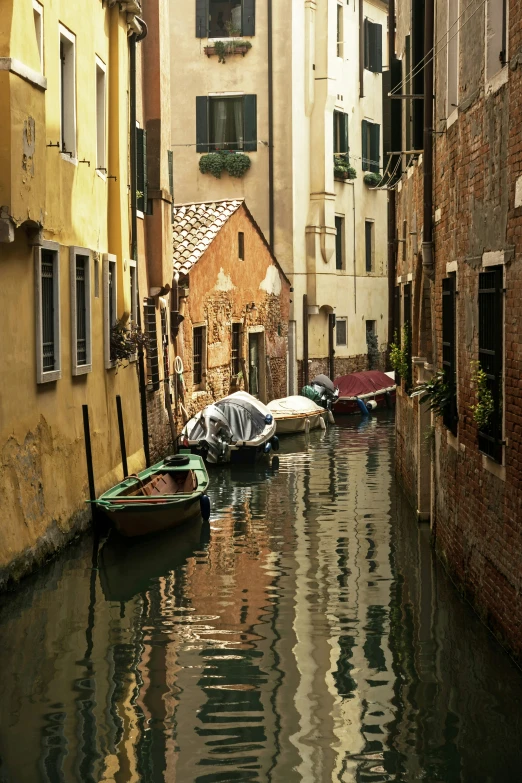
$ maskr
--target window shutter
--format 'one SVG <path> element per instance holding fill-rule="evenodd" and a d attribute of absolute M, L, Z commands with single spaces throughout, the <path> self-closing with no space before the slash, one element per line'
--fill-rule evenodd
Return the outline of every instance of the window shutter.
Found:
<path fill-rule="evenodd" d="M 348 114 L 343 113 L 345 114 L 341 114 L 339 118 L 341 126 L 341 152 L 348 153 L 349 149 L 348 140 Z"/>
<path fill-rule="evenodd" d="M 503 267 L 493 267 L 479 274 L 479 294 L 478 298 L 479 310 L 479 357 L 480 366 L 487 376 L 487 386 L 493 397 L 494 409 L 489 424 L 479 432 L 479 449 L 498 462 L 502 463 L 502 410 L 503 406 L 502 393 L 503 359 Z"/>
<path fill-rule="evenodd" d="M 246 37 L 255 35 L 255 0 L 243 0 L 242 7 L 242 35 Z"/>
<path fill-rule="evenodd" d="M 146 144 L 146 131 L 141 128 L 136 128 L 136 188 L 142 195 L 137 197 L 137 209 L 142 212 L 146 213 L 147 203 L 147 167 Z"/>
<path fill-rule="evenodd" d="M 456 398 L 456 341 L 455 320 L 456 310 L 455 287 L 456 277 L 453 275 L 442 280 L 442 362 L 445 381 L 451 390 L 451 402 L 444 414 L 443 419 L 445 425 L 456 437 L 458 424 Z"/>
<path fill-rule="evenodd" d="M 373 71 L 375 72 L 382 73 L 382 25 L 377 24 L 373 24 L 374 42 L 374 46 Z"/>
<path fill-rule="evenodd" d="M 160 388 L 159 367 L 158 345 L 156 321 L 156 309 L 154 299 L 149 298 L 145 300 L 144 309 L 144 316 L 147 339 L 147 359 L 148 379 L 152 386 L 152 390 L 156 391 Z"/>
<path fill-rule="evenodd" d="M 208 138 L 208 100 L 207 96 L 196 96 L 196 151 L 199 153 L 206 153 L 209 151 Z"/>
<path fill-rule="evenodd" d="M 362 170 L 365 171 L 369 170 L 368 157 L 368 123 L 365 119 L 362 122 Z"/>
<path fill-rule="evenodd" d="M 370 23 L 367 18 L 364 21 L 364 69 L 371 69 L 371 44 L 370 40 L 371 34 Z"/>
<path fill-rule="evenodd" d="M 208 35 L 208 18 L 209 14 L 208 9 L 208 0 L 196 0 L 196 38 L 206 38 Z"/>
<path fill-rule="evenodd" d="M 245 151 L 257 151 L 257 95 L 244 95 L 244 139 L 245 137 L 244 148 Z"/>
<path fill-rule="evenodd" d="M 173 160 L 173 150 L 168 150 L 168 163 L 169 185 L 169 190 L 173 199 L 174 196 L 174 183 Z"/>
<path fill-rule="evenodd" d="M 371 157 L 370 171 L 378 174 L 380 170 L 380 125 L 376 124 L 370 124 L 371 148 L 370 159 Z"/>

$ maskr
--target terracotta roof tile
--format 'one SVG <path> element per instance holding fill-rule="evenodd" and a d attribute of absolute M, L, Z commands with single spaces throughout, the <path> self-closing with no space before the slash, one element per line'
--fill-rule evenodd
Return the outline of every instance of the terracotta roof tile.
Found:
<path fill-rule="evenodd" d="M 225 223 L 242 204 L 242 200 L 223 201 L 175 206 L 173 210 L 173 270 L 187 274 L 207 249 Z"/>

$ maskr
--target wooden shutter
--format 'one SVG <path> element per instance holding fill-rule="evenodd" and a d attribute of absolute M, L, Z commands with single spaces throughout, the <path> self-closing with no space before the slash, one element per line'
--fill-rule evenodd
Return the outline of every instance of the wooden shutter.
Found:
<path fill-rule="evenodd" d="M 487 385 L 493 397 L 494 411 L 488 426 L 479 432 L 479 449 L 498 462 L 502 463 L 502 439 L 503 429 L 502 425 L 503 393 L 503 266 L 491 268 L 479 274 L 479 361 L 481 367 L 487 375 Z"/>
<path fill-rule="evenodd" d="M 196 37 L 200 38 L 204 38 L 208 37 L 208 19 L 209 15 L 208 6 L 208 0 L 196 0 Z"/>
<path fill-rule="evenodd" d="M 343 238 L 342 233 L 343 221 L 341 217 L 335 215 L 336 239 L 335 243 L 336 255 L 336 270 L 343 270 Z"/>
<path fill-rule="evenodd" d="M 375 72 L 382 73 L 382 38 L 383 34 L 382 29 L 382 25 L 376 24 L 372 24 L 373 32 L 373 66 L 372 70 Z"/>
<path fill-rule="evenodd" d="M 207 153 L 209 149 L 208 120 L 208 103 L 209 101 L 207 96 L 196 96 L 196 151 L 199 153 Z"/>
<path fill-rule="evenodd" d="M 158 346 L 156 320 L 156 311 L 154 299 L 150 298 L 145 300 L 144 309 L 144 316 L 147 339 L 147 361 L 148 379 L 152 386 L 152 391 L 157 391 L 160 387 Z"/>
<path fill-rule="evenodd" d="M 242 35 L 246 37 L 253 36 L 255 35 L 255 0 L 243 0 L 242 7 Z"/>
<path fill-rule="evenodd" d="M 370 146 L 370 157 L 371 158 L 370 171 L 378 174 L 380 170 L 380 125 L 371 123 L 370 126 L 370 137 L 371 141 Z"/>
<path fill-rule="evenodd" d="M 348 153 L 349 149 L 348 140 L 348 114 L 344 113 L 339 115 L 340 127 L 340 133 L 341 153 Z"/>
<path fill-rule="evenodd" d="M 244 151 L 257 151 L 257 95 L 244 95 Z"/>
<path fill-rule="evenodd" d="M 368 160 L 369 155 L 368 144 L 368 127 L 369 123 L 364 119 L 362 122 L 362 170 L 367 172 L 370 168 Z"/>
<path fill-rule="evenodd" d="M 364 19 L 364 69 L 371 69 L 371 24 L 368 19 Z"/>
<path fill-rule="evenodd" d="M 147 211 L 147 203 L 148 199 L 147 188 L 147 161 L 146 138 L 146 130 L 137 127 L 136 132 L 136 164 L 137 168 L 136 177 L 136 185 L 137 189 L 142 195 L 137 197 L 137 209 L 144 213 Z"/>
<path fill-rule="evenodd" d="M 455 287 L 456 279 L 454 274 L 442 280 L 442 363 L 445 380 L 451 391 L 451 403 L 444 413 L 443 420 L 446 427 L 456 436 L 458 422 L 456 388 L 457 390 L 456 367 L 456 306 Z"/>

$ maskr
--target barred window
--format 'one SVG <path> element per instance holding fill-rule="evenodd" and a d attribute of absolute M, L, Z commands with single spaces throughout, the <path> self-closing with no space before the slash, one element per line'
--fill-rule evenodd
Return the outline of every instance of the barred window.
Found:
<path fill-rule="evenodd" d="M 341 346 L 347 346 L 347 323 L 346 319 L 336 319 L 336 345 Z"/>
<path fill-rule="evenodd" d="M 406 350 L 407 372 L 406 378 L 402 379 L 405 381 L 405 389 L 407 392 L 411 389 L 413 381 L 412 372 L 412 287 L 411 283 L 407 283 L 404 287 L 404 295 L 403 300 L 404 310 L 403 323 L 404 327 L 403 334 L 406 340 L 406 344 L 401 347 Z"/>
<path fill-rule="evenodd" d="M 91 323 L 91 285 L 90 252 L 82 248 L 71 247 L 70 252 L 71 330 L 72 375 L 80 375 L 90 372 L 92 368 Z"/>
<path fill-rule="evenodd" d="M 498 266 L 489 269 L 479 274 L 479 353 L 478 357 L 481 369 L 487 374 L 487 388 L 491 394 L 493 401 L 493 411 L 486 426 L 479 431 L 479 447 L 482 452 L 496 461 L 502 464 L 503 430 L 503 266 Z"/>
<path fill-rule="evenodd" d="M 241 336 L 241 323 L 232 323 L 231 344 L 231 371 L 233 376 L 237 376 L 240 371 L 241 349 L 241 344 L 240 340 Z"/>
<path fill-rule="evenodd" d="M 105 254 L 104 259 L 103 277 L 104 289 L 104 346 L 105 368 L 109 369 L 115 366 L 115 359 L 111 342 L 111 334 L 117 320 L 117 279 L 116 256 L 112 254 Z"/>
<path fill-rule="evenodd" d="M 61 378 L 61 336 L 60 313 L 60 289 L 59 244 L 46 242 L 44 246 L 35 250 L 36 308 L 36 351 L 37 383 L 43 383 L 57 380 Z"/>
<path fill-rule="evenodd" d="M 144 319 L 147 338 L 147 371 L 148 381 L 153 391 L 157 391 L 160 387 L 159 363 L 158 342 L 156 315 L 156 307 L 154 298 L 148 298 L 144 300 Z"/>
<path fill-rule="evenodd" d="M 444 413 L 443 418 L 444 425 L 456 436 L 458 429 L 457 394 L 456 338 L 456 277 L 454 273 L 442 280 L 442 362 L 445 382 L 450 390 L 450 401 Z"/>
<path fill-rule="evenodd" d="M 193 329 L 193 383 L 197 386 L 203 384 L 203 375 L 205 367 L 205 351 L 206 331 L 205 326 L 200 326 Z"/>

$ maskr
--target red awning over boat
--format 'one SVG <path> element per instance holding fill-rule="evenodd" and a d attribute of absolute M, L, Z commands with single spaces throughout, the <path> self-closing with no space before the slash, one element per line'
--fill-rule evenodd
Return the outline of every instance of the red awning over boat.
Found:
<path fill-rule="evenodd" d="M 395 388 L 394 381 L 387 375 L 383 372 L 376 370 L 354 373 L 335 379 L 335 385 L 339 387 L 339 394 L 340 398 L 353 397 L 369 394 L 385 389 Z"/>

